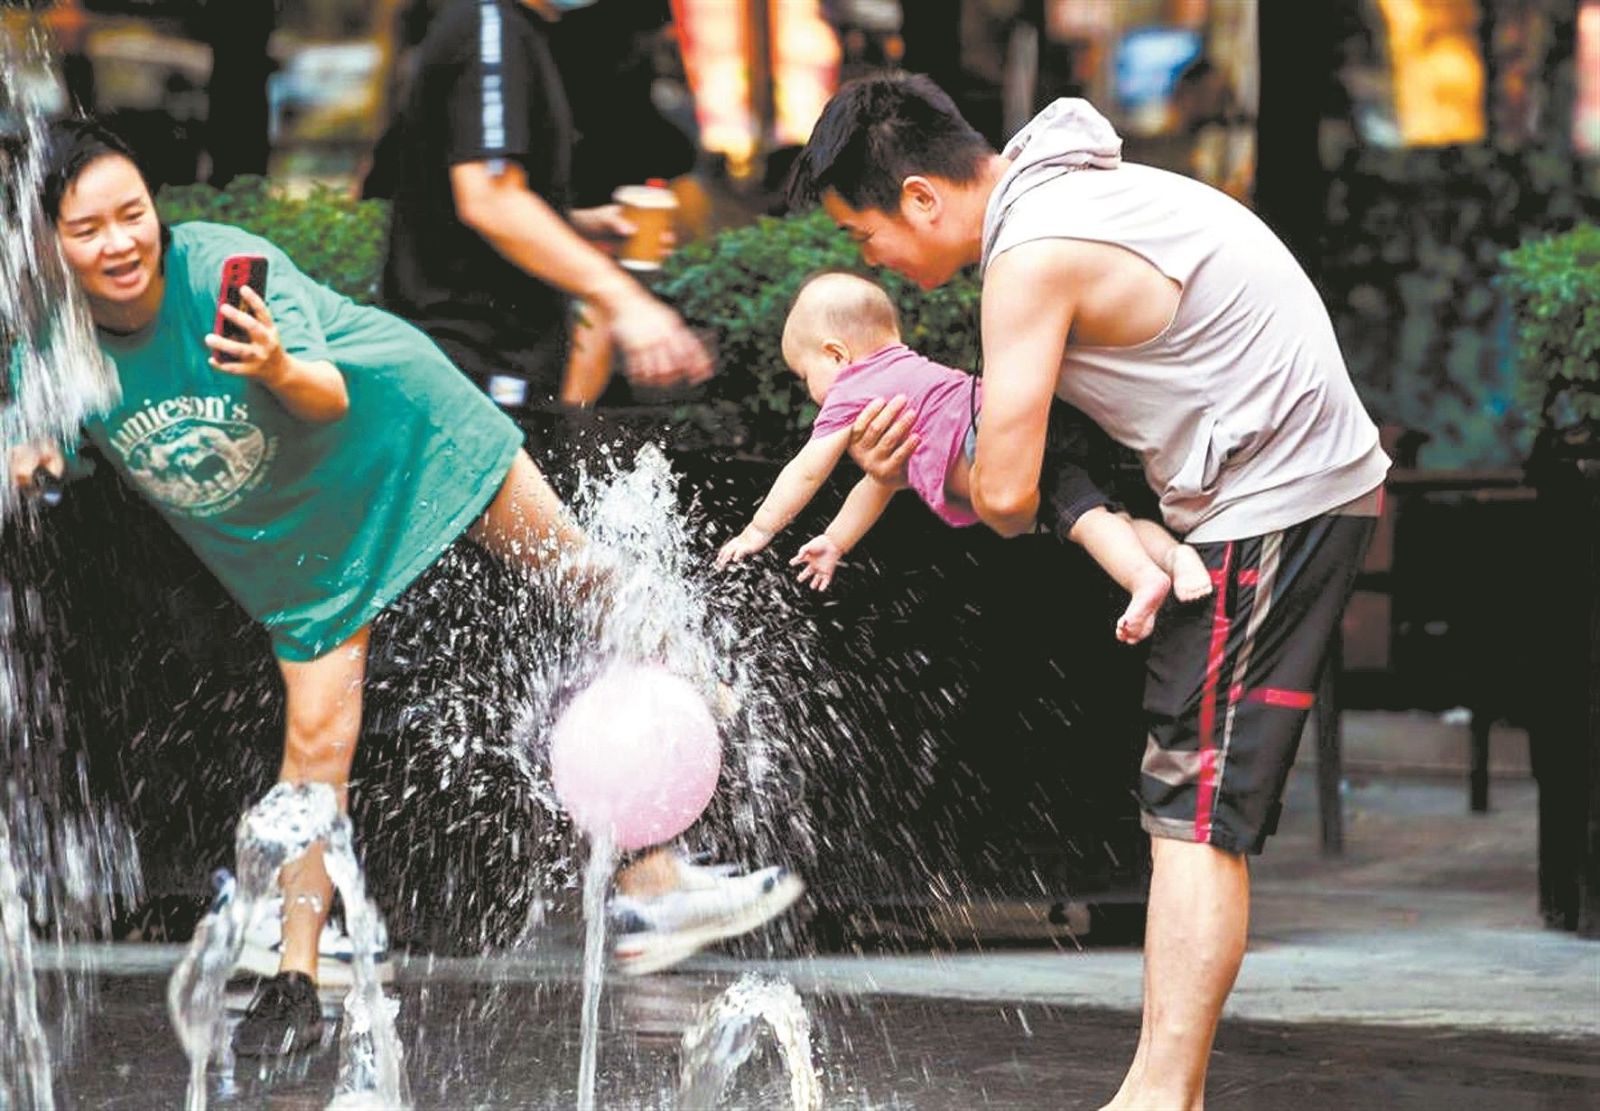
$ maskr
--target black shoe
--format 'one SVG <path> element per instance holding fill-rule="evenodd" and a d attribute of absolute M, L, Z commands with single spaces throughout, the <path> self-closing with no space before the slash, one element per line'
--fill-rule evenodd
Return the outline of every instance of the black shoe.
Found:
<path fill-rule="evenodd" d="M 298 972 L 285 972 L 263 982 L 245 1015 L 234 1031 L 233 1046 L 236 1054 L 249 1057 L 287 1056 L 320 1043 L 324 1030 L 320 1002 L 315 984 L 306 974 Z"/>

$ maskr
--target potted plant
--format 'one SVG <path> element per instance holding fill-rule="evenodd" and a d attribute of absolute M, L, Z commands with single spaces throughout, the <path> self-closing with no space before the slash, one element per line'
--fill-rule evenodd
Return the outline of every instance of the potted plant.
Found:
<path fill-rule="evenodd" d="M 1539 783 L 1540 907 L 1548 924 L 1600 938 L 1600 754 L 1600 225 L 1581 225 L 1561 234 L 1531 241 L 1506 254 L 1504 283 L 1515 312 L 1520 393 L 1539 429 L 1527 471 L 1538 492 L 1538 531 L 1523 539 L 1537 551 L 1541 575 L 1531 602 L 1546 619 L 1536 644 L 1540 712 L 1530 731 L 1534 771 Z"/>
<path fill-rule="evenodd" d="M 1600 455 L 1600 225 L 1585 224 L 1558 235 L 1531 240 L 1504 255 L 1502 284 L 1510 301 L 1516 324 L 1519 401 L 1539 430 L 1540 449 L 1566 456 Z"/>

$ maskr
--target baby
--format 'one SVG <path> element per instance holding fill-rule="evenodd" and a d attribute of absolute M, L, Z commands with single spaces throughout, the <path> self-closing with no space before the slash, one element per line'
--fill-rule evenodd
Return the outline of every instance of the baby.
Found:
<path fill-rule="evenodd" d="M 800 377 L 820 409 L 805 447 L 785 466 L 748 526 L 718 552 L 717 567 L 761 551 L 809 502 L 846 452 L 854 419 L 871 400 L 904 395 L 917 416 L 913 431 L 920 440 L 907 465 L 907 483 L 937 515 L 955 528 L 975 524 L 969 483 L 982 385 L 973 376 L 930 361 L 902 344 L 894 306 L 885 291 L 871 281 L 843 272 L 827 272 L 811 278 L 798 293 L 785 323 L 781 352 L 788 366 Z M 1201 597 L 1213 590 L 1210 576 L 1196 550 L 1175 540 L 1158 522 L 1130 518 L 1096 487 L 1081 466 L 1047 448 L 1042 479 L 1041 519 L 1057 535 L 1079 544 L 1132 598 L 1116 626 L 1116 638 L 1131 645 L 1150 635 L 1158 609 L 1170 590 L 1183 602 Z M 837 565 L 879 518 L 897 489 L 867 476 L 857 483 L 826 530 L 805 544 L 790 562 L 803 567 L 798 579 L 818 590 L 828 589 Z"/>

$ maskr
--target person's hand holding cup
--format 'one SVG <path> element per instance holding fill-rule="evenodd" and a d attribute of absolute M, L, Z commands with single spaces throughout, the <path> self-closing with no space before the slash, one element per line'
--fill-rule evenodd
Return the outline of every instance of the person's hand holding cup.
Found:
<path fill-rule="evenodd" d="M 678 206 L 677 197 L 662 179 L 652 179 L 641 185 L 623 185 L 613 192 L 613 201 L 621 207 L 623 218 L 635 228 L 622 244 L 618 252 L 618 260 L 623 267 L 635 272 L 657 271 L 675 243 L 674 227 Z"/>

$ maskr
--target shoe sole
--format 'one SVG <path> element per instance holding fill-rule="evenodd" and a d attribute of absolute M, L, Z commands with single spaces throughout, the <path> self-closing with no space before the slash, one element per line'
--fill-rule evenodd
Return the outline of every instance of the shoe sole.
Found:
<path fill-rule="evenodd" d="M 664 933 L 646 932 L 631 935 L 613 950 L 614 963 L 619 971 L 629 975 L 643 975 L 665 969 L 686 959 L 704 947 L 717 941 L 747 933 L 773 919 L 791 906 L 806 889 L 798 876 L 790 874 L 785 876 L 738 916 L 699 928 Z"/>
<path fill-rule="evenodd" d="M 235 965 L 235 973 L 243 972 L 262 978 L 270 978 L 279 972 L 281 955 L 278 951 L 246 942 Z M 319 954 L 316 977 L 319 988 L 348 989 L 354 985 L 354 963 Z M 392 961 L 385 959 L 375 962 L 376 977 L 380 984 L 391 984 L 396 970 Z"/>

